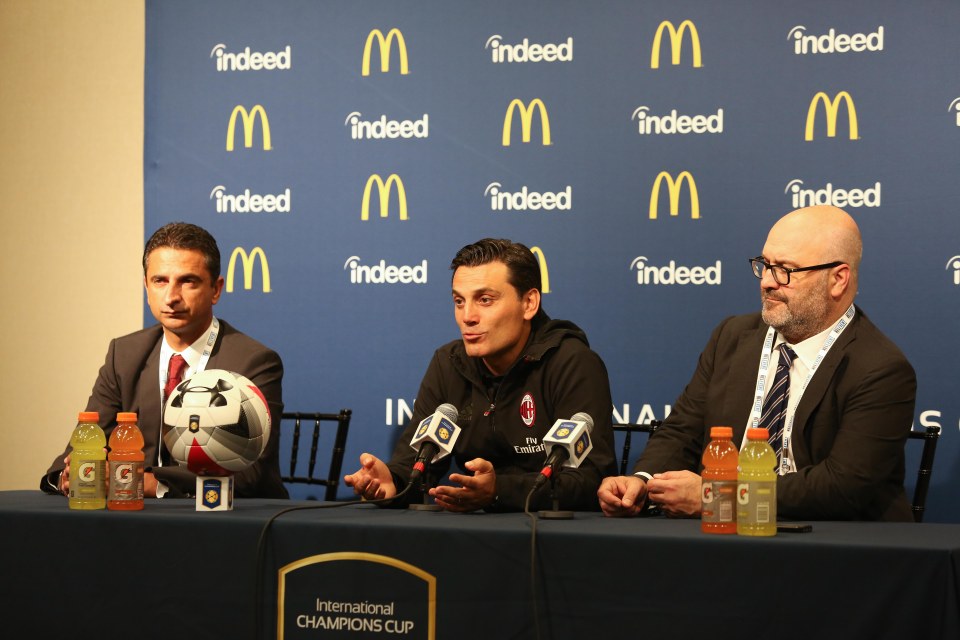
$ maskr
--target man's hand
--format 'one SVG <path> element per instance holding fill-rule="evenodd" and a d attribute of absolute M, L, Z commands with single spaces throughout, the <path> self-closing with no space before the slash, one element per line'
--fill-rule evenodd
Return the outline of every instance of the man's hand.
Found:
<path fill-rule="evenodd" d="M 70 455 L 68 454 L 63 460 L 65 467 L 61 473 L 59 479 L 58 490 L 65 496 L 69 496 L 69 484 L 70 462 Z"/>
<path fill-rule="evenodd" d="M 606 478 L 602 481 L 597 493 L 601 509 L 606 516 L 613 517 L 635 516 L 642 510 L 647 492 L 647 485 L 643 478 L 635 476 L 612 476 Z"/>
<path fill-rule="evenodd" d="M 363 453 L 360 457 L 361 468 L 354 473 L 344 476 L 344 480 L 347 485 L 353 487 L 355 494 L 367 500 L 375 500 L 392 498 L 398 493 L 389 469 L 385 463 L 371 454 Z"/>
<path fill-rule="evenodd" d="M 472 476 L 457 474 L 451 474 L 449 480 L 461 486 L 451 486 L 443 485 L 430 489 L 429 493 L 435 500 L 437 504 L 447 510 L 457 512 L 467 512 L 481 509 L 493 503 L 496 499 L 496 475 L 492 463 L 482 458 L 476 458 L 464 464 L 466 470 L 474 472 Z"/>
<path fill-rule="evenodd" d="M 157 498 L 157 492 L 158 482 L 155 475 L 151 472 L 144 472 L 144 485 L 143 489 L 144 493 L 144 497 L 151 498 Z"/>
<path fill-rule="evenodd" d="M 652 479 L 647 483 L 647 490 L 648 499 L 653 503 L 659 505 L 667 516 L 674 517 L 684 517 L 699 516 L 702 508 L 701 497 L 701 477 L 693 472 L 685 471 L 671 471 L 654 475 Z"/>

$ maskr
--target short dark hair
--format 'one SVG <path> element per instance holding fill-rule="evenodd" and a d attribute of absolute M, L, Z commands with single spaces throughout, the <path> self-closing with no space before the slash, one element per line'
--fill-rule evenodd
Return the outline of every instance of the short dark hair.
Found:
<path fill-rule="evenodd" d="M 168 247 L 176 249 L 200 251 L 204 257 L 212 281 L 216 281 L 220 275 L 220 252 L 216 241 L 211 234 L 204 229 L 196 225 L 184 222 L 172 222 L 163 226 L 153 233 L 145 245 L 142 261 L 145 277 L 147 270 L 147 263 L 150 253 L 159 248 Z"/>
<path fill-rule="evenodd" d="M 497 261 L 502 262 L 507 266 L 509 273 L 508 281 L 517 291 L 519 297 L 532 289 L 541 290 L 541 275 L 539 261 L 529 248 L 523 244 L 504 239 L 486 238 L 462 248 L 455 256 L 450 267 L 454 272 L 460 267 L 475 267 Z"/>

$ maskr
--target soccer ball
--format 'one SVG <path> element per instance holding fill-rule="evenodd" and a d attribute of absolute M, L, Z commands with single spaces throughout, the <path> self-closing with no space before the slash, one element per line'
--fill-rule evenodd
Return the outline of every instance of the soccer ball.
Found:
<path fill-rule="evenodd" d="M 198 475 L 204 476 L 226 476 L 247 468 L 259 458 L 267 444 L 271 428 L 271 419 L 268 405 L 261 391 L 247 378 L 239 374 L 219 369 L 202 371 L 182 381 L 167 399 L 163 417 L 162 438 L 172 457 Z"/>

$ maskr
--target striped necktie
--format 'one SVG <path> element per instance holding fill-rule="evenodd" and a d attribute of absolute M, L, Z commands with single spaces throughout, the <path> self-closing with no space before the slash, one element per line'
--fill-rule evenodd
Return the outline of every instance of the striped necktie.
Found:
<path fill-rule="evenodd" d="M 789 397 L 789 371 L 796 354 L 786 343 L 781 343 L 779 347 L 780 355 L 772 385 L 764 403 L 758 427 L 767 428 L 769 433 L 769 442 L 777 455 L 778 469 L 781 460 L 783 445 L 783 436 Z"/>

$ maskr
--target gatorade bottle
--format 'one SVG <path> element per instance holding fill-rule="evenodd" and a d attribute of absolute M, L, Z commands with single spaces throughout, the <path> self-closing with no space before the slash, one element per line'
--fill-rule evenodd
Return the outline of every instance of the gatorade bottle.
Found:
<path fill-rule="evenodd" d="M 747 432 L 748 441 L 740 452 L 737 497 L 737 531 L 739 535 L 760 536 L 773 536 L 777 533 L 776 492 L 776 455 L 768 442 L 768 430 L 764 428 L 750 428 Z"/>
<path fill-rule="evenodd" d="M 736 495 L 738 475 L 738 450 L 732 441 L 733 431 L 731 427 L 713 426 L 710 433 L 711 439 L 702 456 L 703 465 L 701 498 L 702 502 L 701 528 L 704 533 L 731 534 L 737 533 Z"/>
<path fill-rule="evenodd" d="M 98 412 L 80 412 L 77 425 L 71 437 L 69 504 L 70 509 L 104 509 L 106 501 L 105 452 L 106 440 L 104 432 L 98 424 Z"/>
<path fill-rule="evenodd" d="M 107 457 L 109 461 L 109 486 L 107 500 L 107 508 L 111 510 L 142 510 L 144 506 L 143 497 L 144 468 L 143 437 L 137 425 L 137 414 L 122 412 L 117 414 L 117 426 L 112 432 L 109 439 L 110 452 Z"/>

